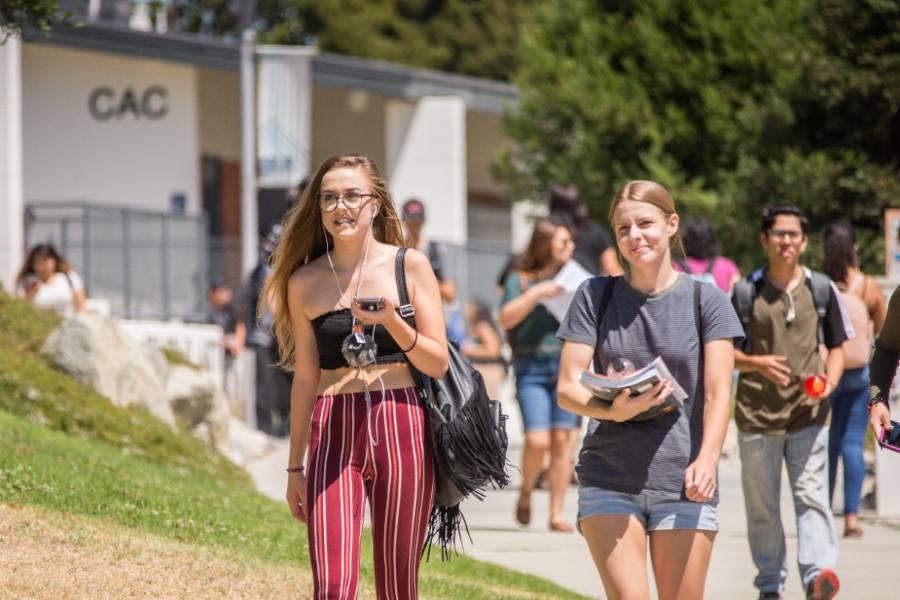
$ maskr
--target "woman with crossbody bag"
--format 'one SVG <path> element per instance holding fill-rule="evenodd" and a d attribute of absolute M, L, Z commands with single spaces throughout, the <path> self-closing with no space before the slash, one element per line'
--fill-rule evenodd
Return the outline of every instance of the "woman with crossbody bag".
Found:
<path fill-rule="evenodd" d="M 439 379 L 448 368 L 448 351 L 437 281 L 425 254 L 410 249 L 403 261 L 401 225 L 387 184 L 372 160 L 355 154 L 328 158 L 317 170 L 296 209 L 287 217 L 285 230 L 273 255 L 273 269 L 263 296 L 275 299 L 274 330 L 285 365 L 293 367 L 289 463 L 286 498 L 294 518 L 307 523 L 315 599 L 357 597 L 364 507 L 368 501 L 371 515 L 376 597 L 416 599 L 419 567 L 435 492 L 435 476 L 422 396 L 416 386 L 411 369 Z M 409 300 L 402 302 L 397 285 L 403 268 Z"/>
<path fill-rule="evenodd" d="M 849 223 L 838 221 L 828 224 L 823 233 L 823 270 L 836 284 L 855 333 L 854 337 L 844 342 L 845 369 L 838 385 L 829 397 L 832 411 L 829 433 L 829 484 L 830 498 L 834 495 L 838 462 L 842 460 L 844 475 L 844 537 L 859 538 L 863 533 L 857 518 L 863 481 L 865 476 L 864 449 L 865 434 L 868 422 L 869 372 L 868 365 L 872 341 L 883 325 L 886 315 L 886 301 L 878 284 L 859 270 L 855 232 Z"/>
<path fill-rule="evenodd" d="M 701 599 L 717 526 L 717 465 L 729 417 L 735 339 L 743 336 L 741 325 L 723 292 L 710 283 L 698 282 L 672 268 L 671 248 L 678 243 L 679 218 L 667 189 L 651 181 L 630 181 L 617 193 L 610 207 L 610 219 L 620 253 L 629 266 L 626 276 L 589 279 L 579 288 L 557 335 L 563 339 L 558 395 L 560 406 L 591 418 L 579 458 L 579 527 L 587 542 L 608 596 L 615 598 L 646 598 L 650 596 L 647 572 L 648 544 L 660 599 Z M 673 383 L 665 379 L 633 398 L 624 391 L 609 404 L 593 396 L 578 380 L 585 369 L 605 374 L 616 359 L 626 359 L 641 368 L 661 356 L 672 376 L 688 395 L 680 409 L 657 409 L 673 390 Z"/>

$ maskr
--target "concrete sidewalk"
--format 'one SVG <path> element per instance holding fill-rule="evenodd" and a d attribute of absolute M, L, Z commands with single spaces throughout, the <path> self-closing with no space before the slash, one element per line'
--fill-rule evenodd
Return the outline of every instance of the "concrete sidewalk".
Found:
<path fill-rule="evenodd" d="M 518 471 L 513 470 L 513 483 L 509 489 L 489 492 L 484 501 L 470 500 L 463 505 L 474 544 L 466 544 L 465 553 L 472 557 L 545 578 L 592 598 L 605 598 L 600 580 L 581 535 L 554 533 L 547 530 L 547 493 L 538 491 L 533 495 L 532 526 L 520 528 L 512 517 L 519 484 Z M 740 465 L 736 457 L 722 460 L 720 468 L 720 531 L 716 541 L 706 588 L 706 597 L 712 599 L 754 599 L 758 596 L 752 584 L 755 573 L 747 542 L 743 500 L 740 481 Z M 900 563 L 900 530 L 864 520 L 865 536 L 861 539 L 841 540 L 838 570 L 842 587 L 839 597 L 848 599 L 885 600 L 897 597 L 890 580 L 894 567 Z M 280 501 L 284 498 L 287 457 L 287 442 L 279 441 L 272 452 L 248 467 L 260 492 Z M 785 478 L 782 493 L 782 515 L 787 534 L 789 569 L 785 599 L 800 600 L 804 598 L 796 567 L 796 532 L 793 509 Z M 570 486 L 566 501 L 566 513 L 572 524 L 575 520 L 577 489 Z M 520 435 L 513 435 L 510 460 L 518 465 L 520 453 Z M 841 517 L 836 517 L 838 532 L 842 531 Z M 520 431 L 513 422 L 509 432 Z"/>

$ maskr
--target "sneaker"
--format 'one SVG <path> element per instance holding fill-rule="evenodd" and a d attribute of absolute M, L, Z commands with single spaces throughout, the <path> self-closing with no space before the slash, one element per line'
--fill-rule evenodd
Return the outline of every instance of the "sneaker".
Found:
<path fill-rule="evenodd" d="M 830 569 L 826 568 L 821 571 L 807 591 L 807 600 L 830 600 L 836 596 L 840 588 L 840 583 L 838 577 L 835 572 Z"/>
<path fill-rule="evenodd" d="M 758 599 L 761 600 L 782 600 L 781 594 L 777 592 L 760 592 Z"/>

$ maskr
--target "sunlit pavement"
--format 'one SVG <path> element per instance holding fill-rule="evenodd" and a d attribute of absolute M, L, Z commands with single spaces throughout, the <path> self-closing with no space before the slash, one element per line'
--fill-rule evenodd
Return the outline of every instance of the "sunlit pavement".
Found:
<path fill-rule="evenodd" d="M 513 514 L 520 480 L 518 470 L 512 470 L 512 485 L 506 490 L 490 491 L 483 502 L 468 499 L 463 506 L 474 544 L 467 542 L 464 549 L 467 555 L 545 578 L 592 598 L 606 598 L 582 536 L 576 533 L 568 534 L 550 532 L 547 527 L 548 494 L 538 490 L 533 494 L 532 523 L 528 528 L 522 528 L 515 522 Z M 706 599 L 755 599 L 757 594 L 751 583 L 755 574 L 746 537 L 746 526 L 740 480 L 740 464 L 735 456 L 723 460 L 720 469 L 720 529 L 714 549 L 706 590 Z M 897 596 L 893 588 L 893 570 L 900 562 L 900 529 L 864 521 L 865 534 L 862 539 L 841 540 L 838 573 L 842 581 L 841 598 L 871 600 L 890 599 Z M 286 441 L 278 441 L 273 452 L 248 466 L 261 492 L 279 501 L 283 499 L 288 448 Z M 796 568 L 796 533 L 793 508 L 785 478 L 782 487 L 782 515 L 787 534 L 789 570 L 785 600 L 804 599 Z M 509 458 L 515 465 L 519 462 L 521 441 L 520 424 L 514 411 L 510 424 L 511 444 Z M 572 485 L 567 491 L 565 511 L 570 523 L 575 523 L 577 489 Z M 842 519 L 836 515 L 837 531 L 842 532 Z"/>

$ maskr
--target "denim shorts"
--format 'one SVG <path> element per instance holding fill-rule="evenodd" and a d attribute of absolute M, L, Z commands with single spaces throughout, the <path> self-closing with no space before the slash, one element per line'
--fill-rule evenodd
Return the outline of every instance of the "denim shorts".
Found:
<path fill-rule="evenodd" d="M 556 389 L 559 371 L 559 357 L 517 357 L 514 362 L 516 381 L 516 396 L 521 410 L 525 432 L 555 429 L 577 429 L 580 424 L 580 416 L 558 407 Z"/>
<path fill-rule="evenodd" d="M 600 515 L 634 515 L 643 523 L 648 532 L 681 529 L 712 531 L 718 531 L 717 514 L 717 500 L 701 503 L 684 500 L 673 500 L 642 495 L 627 494 L 600 488 L 583 486 L 579 488 L 578 511 L 579 532 L 581 520 Z"/>

